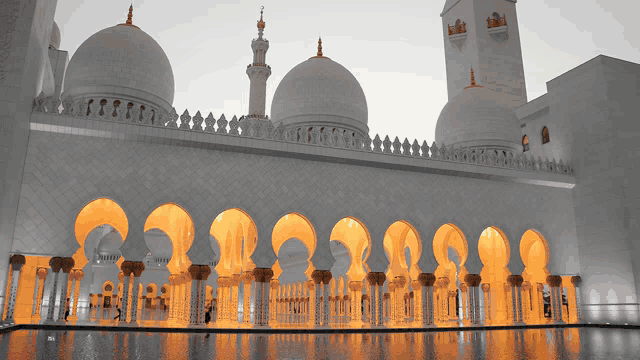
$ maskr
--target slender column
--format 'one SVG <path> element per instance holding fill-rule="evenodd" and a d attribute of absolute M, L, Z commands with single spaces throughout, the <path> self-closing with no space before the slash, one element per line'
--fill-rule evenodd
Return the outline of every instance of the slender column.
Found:
<path fill-rule="evenodd" d="M 269 305 L 270 293 L 270 283 L 273 276 L 273 271 L 268 268 L 255 268 L 252 273 L 256 283 L 256 289 L 254 298 L 255 300 L 255 308 L 254 313 L 255 321 L 255 325 L 260 326 L 269 326 L 270 309 Z"/>
<path fill-rule="evenodd" d="M 323 315 L 323 326 L 329 326 L 330 317 L 329 304 L 329 298 L 330 288 L 329 286 L 332 275 L 330 271 L 326 270 L 322 272 L 324 288 L 323 297 L 323 306 L 324 310 Z"/>
<path fill-rule="evenodd" d="M 313 271 L 311 276 L 313 280 L 315 286 L 314 293 L 314 307 L 313 318 L 314 326 L 318 327 L 322 325 L 322 318 L 323 320 L 322 311 L 322 300 L 323 272 L 320 270 Z"/>
<path fill-rule="evenodd" d="M 513 295 L 511 290 L 511 286 L 507 283 L 504 283 L 505 296 L 505 300 L 507 305 L 507 321 L 510 325 L 514 320 L 515 322 L 515 316 L 514 312 L 515 310 L 513 299 Z"/>
<path fill-rule="evenodd" d="M 439 309 L 440 314 L 439 318 L 440 322 L 445 323 L 448 321 L 448 286 L 450 282 L 449 278 L 441 277 L 439 280 L 439 296 L 440 300 Z"/>
<path fill-rule="evenodd" d="M 361 301 L 362 297 L 362 289 L 363 285 L 361 281 L 351 281 L 349 284 L 349 289 L 351 290 L 351 294 L 349 295 L 351 302 L 351 307 L 353 310 L 351 321 L 351 324 L 355 327 L 361 327 L 362 325 Z"/>
<path fill-rule="evenodd" d="M 490 313 L 490 284 L 482 284 L 482 289 L 484 296 L 484 302 L 485 320 L 484 324 L 488 326 L 491 322 Z"/>
<path fill-rule="evenodd" d="M 550 300 L 551 306 L 552 318 L 555 323 L 563 323 L 562 317 L 561 300 L 560 286 L 562 285 L 562 278 L 559 276 L 549 275 L 546 280 L 551 289 L 551 295 Z"/>
<path fill-rule="evenodd" d="M 58 315 L 58 319 L 57 320 L 61 322 L 65 322 L 65 314 L 67 307 L 68 280 L 69 274 L 73 267 L 75 263 L 72 258 L 63 258 L 62 269 L 63 272 L 62 277 L 62 285 L 60 293 L 60 297 L 61 297 Z"/>
<path fill-rule="evenodd" d="M 545 322 L 544 311 L 544 303 L 543 299 L 544 289 L 544 285 L 541 283 L 537 283 L 536 287 L 537 291 L 536 295 L 538 306 L 538 315 L 540 323 L 541 323 Z"/>
<path fill-rule="evenodd" d="M 53 284 L 50 290 L 49 299 L 49 304 L 47 314 L 47 321 L 54 321 L 54 316 L 56 303 L 58 279 L 59 279 L 59 273 L 62 268 L 63 260 L 61 257 L 52 257 L 49 263 L 51 267 L 52 271 L 53 279 Z"/>
<path fill-rule="evenodd" d="M 467 325 L 471 323 L 472 311 L 470 311 L 471 297 L 474 295 L 469 291 L 469 287 L 466 283 L 462 283 L 459 288 L 460 290 L 460 302 L 462 315 L 463 323 Z"/>
<path fill-rule="evenodd" d="M 316 285 L 314 279 L 307 282 L 308 291 L 309 295 L 307 303 L 307 322 L 309 326 L 313 327 L 315 324 L 315 308 L 316 300 L 315 289 Z"/>
<path fill-rule="evenodd" d="M 199 273 L 200 271 L 200 266 L 193 264 L 189 266 L 188 270 L 190 278 L 190 283 L 191 285 L 189 295 L 190 302 L 189 311 L 189 325 L 195 325 L 199 324 L 200 315 L 199 313 L 199 309 L 200 279 Z"/>
<path fill-rule="evenodd" d="M 574 286 L 574 290 L 575 294 L 574 299 L 575 309 L 575 313 L 577 317 L 577 322 L 582 322 L 581 302 L 580 299 L 580 291 L 581 277 L 576 275 L 577 276 L 572 276 L 571 281 Z"/>
<path fill-rule="evenodd" d="M 521 289 L 522 287 L 522 320 L 528 324 L 531 320 L 531 307 L 530 298 L 531 284 L 528 282 L 522 284 Z"/>
<path fill-rule="evenodd" d="M 241 280 L 243 284 L 243 325 L 247 326 L 250 325 L 250 305 L 251 287 L 253 276 L 251 272 L 245 272 L 242 277 Z M 272 298 L 270 295 L 269 301 L 271 304 Z"/>
<path fill-rule="evenodd" d="M 371 305 L 370 309 L 371 309 L 369 320 L 371 326 L 376 326 L 378 317 L 377 315 L 378 311 L 377 304 L 377 298 L 376 294 L 377 290 L 378 277 L 377 272 L 371 272 L 367 274 L 367 280 L 369 287 L 369 294 Z"/>
<path fill-rule="evenodd" d="M 218 310 L 217 317 L 218 315 L 217 324 L 219 325 L 224 324 L 227 320 L 227 313 L 226 304 L 227 306 L 226 297 L 226 290 L 229 279 L 228 277 L 220 277 L 217 279 L 218 287 L 218 296 L 217 303 L 218 307 L 217 312 Z"/>
<path fill-rule="evenodd" d="M 36 291 L 36 300 L 34 305 L 34 309 L 32 319 L 36 323 L 40 321 L 41 317 L 40 313 L 41 307 L 44 291 L 44 283 L 46 279 L 48 272 L 48 268 L 38 268 L 37 273 L 38 281 Z"/>
<path fill-rule="evenodd" d="M 262 299 L 263 291 L 263 285 L 260 281 L 263 275 L 256 275 L 255 268 L 253 273 L 255 281 L 254 284 L 255 288 L 254 295 L 254 325 L 258 326 L 262 325 L 263 311 L 263 303 L 262 305 L 263 297 Z"/>
<path fill-rule="evenodd" d="M 422 326 L 434 326 L 434 312 L 433 285 L 435 284 L 436 278 L 434 274 L 430 273 L 421 273 L 418 277 L 421 287 L 420 291 L 421 295 L 421 299 L 419 305 L 421 313 L 421 317 L 420 322 Z"/>
<path fill-rule="evenodd" d="M 271 268 L 264 268 L 263 288 L 263 325 L 268 326 L 270 325 L 269 321 L 270 317 L 270 304 L 269 300 L 270 296 L 270 283 L 272 279 L 274 274 Z"/>
<path fill-rule="evenodd" d="M 230 301 L 232 306 L 230 308 L 231 312 L 231 322 L 234 326 L 238 326 L 238 315 L 239 293 L 240 275 L 236 274 L 232 277 L 232 281 L 230 289 L 232 293 Z M 265 301 L 268 305 L 268 298 L 266 298 Z"/>
<path fill-rule="evenodd" d="M 134 262 L 132 270 L 133 271 L 134 279 L 132 290 L 131 312 L 130 319 L 130 323 L 137 323 L 138 300 L 139 296 L 139 285 L 140 277 L 145 268 L 144 262 Z"/>
<path fill-rule="evenodd" d="M 122 325 L 128 321 L 129 297 L 129 288 L 130 276 L 133 271 L 133 261 L 124 261 L 121 265 L 121 269 L 123 274 L 122 289 L 122 293 L 120 296 L 122 300 L 121 303 L 121 312 L 119 321 Z"/>
<path fill-rule="evenodd" d="M 72 270 L 73 274 L 72 278 L 74 283 L 73 296 L 73 304 L 71 314 L 69 317 L 70 320 L 76 321 L 78 320 L 77 311 L 78 304 L 79 300 L 79 295 L 80 283 L 84 276 L 83 270 L 79 269 Z"/>
<path fill-rule="evenodd" d="M 507 281 L 510 286 L 511 303 L 513 318 L 513 322 L 517 324 L 523 324 L 522 307 L 521 290 L 520 288 L 523 282 L 523 279 L 521 275 L 511 275 L 507 277 Z"/>
<path fill-rule="evenodd" d="M 199 286 L 198 314 L 198 324 L 205 324 L 205 316 L 207 308 L 206 303 L 206 282 L 212 271 L 210 265 L 200 265 L 199 280 L 198 278 Z"/>
<path fill-rule="evenodd" d="M 469 287 L 468 292 L 468 306 L 469 320 L 472 325 L 476 325 L 480 324 L 480 320 L 481 318 L 480 314 L 479 297 L 479 287 L 482 279 L 479 274 L 467 274 L 465 277 L 465 284 Z"/>
<path fill-rule="evenodd" d="M 19 287 L 19 279 L 21 270 L 23 266 L 26 262 L 26 258 L 22 255 L 13 255 L 10 259 L 11 272 L 9 280 L 9 284 L 10 288 L 9 297 L 7 306 L 5 321 L 7 323 L 14 323 L 14 312 L 18 289 Z"/>
<path fill-rule="evenodd" d="M 169 308 L 168 321 L 171 321 L 169 322 L 175 321 L 176 311 L 176 298 L 177 294 L 176 289 L 176 275 L 169 275 L 168 279 L 169 285 Z"/>

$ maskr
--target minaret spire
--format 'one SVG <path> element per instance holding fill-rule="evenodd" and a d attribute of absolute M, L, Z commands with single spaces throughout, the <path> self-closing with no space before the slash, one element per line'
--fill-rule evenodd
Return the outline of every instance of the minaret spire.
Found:
<path fill-rule="evenodd" d="M 269 41 L 263 37 L 263 32 L 266 24 L 263 18 L 263 12 L 264 6 L 261 6 L 260 16 L 260 20 L 257 21 L 258 35 L 257 39 L 252 40 L 251 46 L 253 53 L 253 63 L 248 65 L 246 72 L 250 80 L 249 113 L 248 117 L 259 118 L 265 118 L 266 94 L 266 82 L 271 73 L 271 69 L 266 63 L 266 53 L 269 47 Z"/>
<path fill-rule="evenodd" d="M 317 55 L 310 58 L 324 58 L 329 59 L 323 55 L 322 46 L 322 41 L 320 36 L 319 35 L 317 50 Z"/>
<path fill-rule="evenodd" d="M 133 13 L 133 6 L 131 2 L 126 22 L 122 24 L 118 24 L 118 26 L 129 26 L 134 27 L 139 29 L 140 28 L 135 25 L 134 25 L 132 21 Z"/>
<path fill-rule="evenodd" d="M 470 85 L 466 87 L 465 88 L 465 89 L 472 88 L 479 88 L 483 86 L 477 85 L 476 85 L 474 73 L 474 71 L 472 67 L 470 69 Z"/>

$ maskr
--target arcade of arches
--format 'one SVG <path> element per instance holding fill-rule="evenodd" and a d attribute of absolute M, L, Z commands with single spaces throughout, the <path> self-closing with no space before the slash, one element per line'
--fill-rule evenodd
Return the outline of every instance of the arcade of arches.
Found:
<path fill-rule="evenodd" d="M 312 223 L 301 213 L 286 214 L 273 226 L 270 242 L 277 259 L 271 268 L 258 268 L 251 257 L 258 247 L 259 234 L 253 219 L 246 211 L 234 208 L 223 211 L 210 223 L 209 238 L 215 256 L 208 263 L 194 264 L 187 253 L 194 242 L 195 228 L 191 215 L 177 204 L 169 203 L 157 207 L 144 221 L 144 239 L 150 251 L 143 261 L 129 261 L 123 243 L 132 230 L 126 212 L 114 201 L 103 198 L 92 201 L 79 211 L 74 230 L 79 249 L 70 257 L 27 256 L 18 254 L 12 256 L 7 288 L 8 299 L 2 312 L 4 321 L 17 323 L 83 321 L 107 324 L 120 323 L 175 327 L 206 324 L 226 328 L 260 326 L 283 327 L 314 327 L 333 326 L 356 327 L 411 327 L 556 323 L 581 321 L 579 292 L 580 276 L 556 276 L 546 269 L 551 254 L 544 235 L 533 229 L 528 230 L 518 239 L 510 239 L 497 227 L 488 227 L 472 241 L 453 223 L 442 224 L 431 239 L 419 233 L 410 222 L 399 220 L 389 225 L 382 240 L 383 250 L 389 264 L 385 272 L 371 272 L 367 263 L 373 242 L 365 223 L 354 217 L 345 217 L 335 224 L 328 239 L 336 261 L 342 264 L 331 269 L 315 268 L 312 259 L 321 242 Z M 521 274 L 513 274 L 508 267 L 516 246 L 525 268 Z M 424 252 L 433 251 L 434 268 L 422 269 L 419 264 Z M 297 281 L 287 281 L 286 272 L 298 276 Z M 295 243 L 296 251 L 286 254 L 285 249 Z"/>

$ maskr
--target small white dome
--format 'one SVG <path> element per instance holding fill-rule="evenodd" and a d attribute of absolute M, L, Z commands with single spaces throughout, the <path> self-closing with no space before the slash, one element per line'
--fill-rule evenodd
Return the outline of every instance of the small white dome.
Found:
<path fill-rule="evenodd" d="M 50 38 L 50 42 L 49 47 L 58 50 L 60 45 L 61 39 L 61 35 L 60 30 L 56 22 L 54 20 L 53 24 Z"/>
<path fill-rule="evenodd" d="M 273 99 L 271 109 L 271 118 L 276 126 L 281 122 L 286 126 L 295 125 L 300 125 L 337 127 L 358 132 L 364 135 L 368 134 L 368 110 L 365 95 L 357 79 L 345 67 L 327 57 L 315 56 L 301 63 L 288 72 L 278 86 Z"/>
<path fill-rule="evenodd" d="M 74 54 L 66 70 L 63 98 L 72 97 L 71 99 L 105 96 L 128 100 L 137 100 L 150 105 L 170 111 L 174 97 L 174 79 L 171 65 L 165 53 L 158 43 L 149 35 L 135 26 L 117 25 L 102 30 L 96 33 L 83 42 Z"/>
<path fill-rule="evenodd" d="M 447 146 L 454 145 L 458 147 L 486 148 L 517 151 L 520 149 L 520 141 L 521 133 L 517 116 L 514 110 L 500 105 L 501 99 L 500 94 L 480 86 L 472 86 L 463 90 L 453 97 L 444 107 L 439 117 L 436 125 L 435 138 L 438 145 L 444 144 Z"/>
<path fill-rule="evenodd" d="M 114 254 L 120 254 L 119 249 L 123 243 L 121 236 L 118 232 L 110 232 L 103 236 L 99 243 L 97 249 L 98 253 L 105 255 Z"/>

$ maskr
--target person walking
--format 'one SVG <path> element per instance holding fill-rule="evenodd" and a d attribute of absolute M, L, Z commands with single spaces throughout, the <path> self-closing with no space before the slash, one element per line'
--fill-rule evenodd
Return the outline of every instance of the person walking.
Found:
<path fill-rule="evenodd" d="M 114 317 L 114 320 L 118 319 L 119 321 L 121 316 L 121 311 L 119 307 L 116 308 L 116 309 L 118 313 L 116 317 Z"/>

